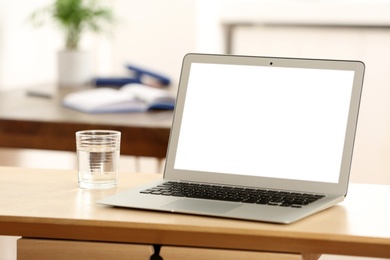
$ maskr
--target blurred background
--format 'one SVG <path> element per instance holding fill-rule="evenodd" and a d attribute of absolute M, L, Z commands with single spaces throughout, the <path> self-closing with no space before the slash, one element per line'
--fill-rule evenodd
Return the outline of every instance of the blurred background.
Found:
<path fill-rule="evenodd" d="M 290 0 L 286 1 L 244 0 L 111 0 L 107 2 L 116 13 L 117 22 L 110 37 L 104 37 L 88 34 L 82 39 L 81 49 L 93 52 L 93 72 L 95 76 L 121 75 L 125 73 L 124 64 L 133 63 L 167 75 L 172 79 L 171 92 L 176 92 L 183 55 L 190 52 L 227 53 L 253 55 L 341 59 L 353 59 L 362 60 L 366 65 L 366 71 L 353 167 L 352 176 L 367 176 L 365 181 L 376 183 L 384 180 L 390 183 L 390 36 L 390 1 L 362 1 Z M 53 26 L 34 27 L 27 19 L 32 12 L 52 2 L 48 0 L 20 1 L 0 0 L 0 91 L 43 85 L 55 82 L 57 77 L 56 63 L 57 51 L 64 49 L 62 34 Z"/>
<path fill-rule="evenodd" d="M 93 52 L 93 72 L 95 76 L 121 75 L 125 73 L 124 64 L 133 63 L 163 73 L 172 79 L 172 92 L 176 91 L 182 59 L 185 54 L 191 52 L 244 54 L 251 55 L 308 57 L 338 59 L 353 59 L 362 60 L 366 65 L 366 73 L 356 145 L 353 173 L 367 175 L 374 182 L 377 175 L 390 176 L 390 65 L 390 1 L 347 1 L 291 0 L 287 1 L 237 0 L 113 0 L 106 2 L 113 7 L 117 20 L 110 37 L 88 34 L 81 40 L 81 49 Z M 36 28 L 27 19 L 32 12 L 52 2 L 48 0 L 20 1 L 0 0 L 0 91 L 19 88 L 26 88 L 55 82 L 57 77 L 56 63 L 57 51 L 64 49 L 62 34 L 54 27 L 49 25 Z"/>

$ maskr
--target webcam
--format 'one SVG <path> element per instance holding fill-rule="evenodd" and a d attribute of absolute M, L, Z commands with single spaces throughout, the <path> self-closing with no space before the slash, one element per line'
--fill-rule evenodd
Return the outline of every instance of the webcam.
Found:
<path fill-rule="evenodd" d="M 270 65 L 273 65 L 273 62 L 270 62 Z"/>

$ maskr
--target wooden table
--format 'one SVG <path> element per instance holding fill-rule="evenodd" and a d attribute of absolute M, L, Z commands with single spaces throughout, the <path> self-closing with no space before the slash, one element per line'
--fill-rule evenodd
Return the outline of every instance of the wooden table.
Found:
<path fill-rule="evenodd" d="M 42 241 L 64 241 L 68 244 L 72 241 L 103 244 L 110 243 L 128 243 L 144 245 L 160 244 L 164 247 L 177 247 L 276 252 L 292 254 L 302 254 L 305 259 L 317 259 L 320 254 L 328 254 L 383 257 L 390 257 L 390 186 L 352 184 L 346 200 L 341 204 L 290 225 L 283 225 L 178 214 L 115 208 L 99 205 L 94 202 L 103 197 L 134 185 L 138 185 L 162 177 L 154 174 L 121 174 L 118 188 L 104 191 L 78 189 L 76 171 L 27 169 L 4 167 L 0 167 L 0 235 L 22 236 L 24 241 Z M 33 246 L 30 250 L 44 251 L 45 247 Z M 67 253 L 76 248 L 72 246 Z M 33 240 L 37 238 L 45 240 Z"/>
<path fill-rule="evenodd" d="M 89 114 L 83 113 L 66 108 L 61 105 L 62 96 L 75 89 L 61 89 L 58 91 L 54 92 L 52 97 L 46 98 L 26 95 L 26 91 L 22 90 L 14 91 L 6 91 L 0 92 L 0 147 L 41 149 L 71 151 L 75 151 L 75 132 L 79 130 L 92 129 L 110 129 L 117 130 L 122 132 L 122 139 L 121 154 L 126 155 L 154 157 L 161 158 L 165 158 L 172 118 L 172 111 L 164 111 L 141 113 L 98 114 Z"/>

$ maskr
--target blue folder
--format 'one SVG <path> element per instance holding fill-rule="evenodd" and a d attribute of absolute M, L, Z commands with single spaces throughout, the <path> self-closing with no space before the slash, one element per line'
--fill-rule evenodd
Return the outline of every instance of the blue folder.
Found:
<path fill-rule="evenodd" d="M 126 68 L 131 71 L 134 75 L 131 77 L 99 77 L 95 78 L 94 82 L 96 86 L 107 86 L 120 87 L 127 84 L 134 83 L 142 83 L 142 78 L 145 76 L 149 77 L 156 81 L 163 86 L 168 86 L 171 82 L 169 78 L 154 72 L 134 66 L 135 65 L 126 65 Z"/>

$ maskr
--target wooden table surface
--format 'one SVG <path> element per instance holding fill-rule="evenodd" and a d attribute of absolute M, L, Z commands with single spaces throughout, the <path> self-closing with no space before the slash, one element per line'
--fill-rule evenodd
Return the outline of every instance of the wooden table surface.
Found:
<path fill-rule="evenodd" d="M 26 95 L 26 91 L 22 90 L 0 92 L 0 146 L 12 148 L 26 148 L 71 151 L 75 151 L 75 132 L 79 130 L 92 129 L 110 129 L 117 130 L 122 132 L 122 138 L 121 155 L 147 156 L 161 158 L 165 158 L 171 124 L 173 115 L 172 111 L 165 111 L 138 113 L 96 114 L 89 114 L 76 111 L 66 108 L 61 105 L 62 96 L 75 89 L 59 89 L 49 98 L 45 98 Z"/>
<path fill-rule="evenodd" d="M 20 236 L 34 238 L 43 238 L 147 244 L 157 244 L 177 246 L 263 251 L 305 254 L 311 256 L 327 254 L 386 257 L 390 257 L 390 186 L 376 185 L 352 184 L 346 200 L 338 205 L 292 224 L 284 225 L 178 214 L 116 208 L 95 204 L 96 200 L 132 186 L 141 184 L 162 177 L 157 174 L 141 174 L 121 173 L 118 188 L 100 191 L 79 189 L 77 185 L 77 175 L 75 171 L 63 170 L 47 170 L 0 167 L 0 235 Z"/>

